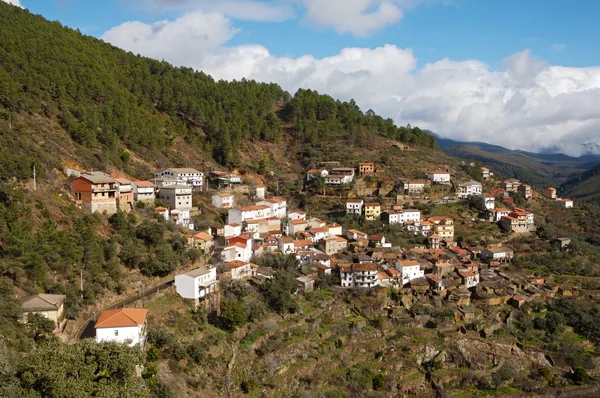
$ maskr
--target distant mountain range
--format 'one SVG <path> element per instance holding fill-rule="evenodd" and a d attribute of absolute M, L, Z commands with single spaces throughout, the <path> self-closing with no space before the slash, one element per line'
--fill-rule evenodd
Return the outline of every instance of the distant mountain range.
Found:
<path fill-rule="evenodd" d="M 464 142 L 443 138 L 432 132 L 428 132 L 435 136 L 441 149 L 449 155 L 467 160 L 471 159 L 479 162 L 490 168 L 497 174 L 512 178 L 516 178 L 535 186 L 550 186 L 559 185 L 593 168 L 600 163 L 600 155 L 586 155 L 579 157 L 573 157 L 560 153 L 535 153 L 518 150 L 511 150 L 500 146 L 479 142 Z"/>

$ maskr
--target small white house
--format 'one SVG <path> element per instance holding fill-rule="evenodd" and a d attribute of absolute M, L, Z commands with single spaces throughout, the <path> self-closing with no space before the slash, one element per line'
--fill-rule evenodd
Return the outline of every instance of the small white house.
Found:
<path fill-rule="evenodd" d="M 463 199 L 473 195 L 482 195 L 482 184 L 476 181 L 471 180 L 467 182 L 459 184 L 457 191 L 457 197 Z"/>
<path fill-rule="evenodd" d="M 573 200 L 564 198 L 559 198 L 561 199 L 557 199 L 557 202 L 561 207 L 566 208 L 572 208 L 574 203 L 573 204 Z"/>
<path fill-rule="evenodd" d="M 228 223 L 233 224 L 242 224 L 244 221 L 249 220 L 262 219 L 271 217 L 271 207 L 264 205 L 255 205 L 251 206 L 239 206 L 228 210 Z"/>
<path fill-rule="evenodd" d="M 346 202 L 346 212 L 347 214 L 362 215 L 364 202 L 362 199 L 348 199 Z"/>
<path fill-rule="evenodd" d="M 251 277 L 255 275 L 255 271 L 258 267 L 257 265 L 244 261 L 236 261 L 238 260 L 226 263 L 230 270 L 232 279 L 237 280 Z"/>
<path fill-rule="evenodd" d="M 282 218 L 287 215 L 287 200 L 282 197 L 274 197 L 257 203 L 257 206 L 267 206 L 270 210 L 270 215 L 266 217 L 273 217 Z"/>
<path fill-rule="evenodd" d="M 306 214 L 305 212 L 300 210 L 297 210 L 288 214 L 288 220 L 306 220 Z"/>
<path fill-rule="evenodd" d="M 224 226 L 224 237 L 227 238 L 235 237 L 241 235 L 242 231 L 242 227 L 241 224 L 228 224 Z"/>
<path fill-rule="evenodd" d="M 438 170 L 434 171 L 431 171 L 427 172 L 427 178 L 433 182 L 443 184 L 450 184 L 450 173 L 446 171 L 443 171 Z"/>
<path fill-rule="evenodd" d="M 145 343 L 146 337 L 147 316 L 148 310 L 136 308 L 120 308 L 116 309 L 106 310 L 101 313 L 95 325 L 97 342 L 111 342 L 124 343 L 133 346 L 138 344 L 143 347 Z"/>
<path fill-rule="evenodd" d="M 399 261 L 396 265 L 396 269 L 401 272 L 403 285 L 408 283 L 413 280 L 419 278 L 424 277 L 424 272 L 421 268 L 419 263 L 416 261 L 412 261 L 408 260 L 406 261 Z"/>
<path fill-rule="evenodd" d="M 199 299 L 217 290 L 217 275 L 215 267 L 210 267 L 202 266 L 198 268 L 182 274 L 176 275 L 174 282 L 177 293 L 182 297 L 188 299 Z"/>
<path fill-rule="evenodd" d="M 192 168 L 169 168 L 161 171 L 155 174 L 160 178 L 167 179 L 172 179 L 176 180 L 178 184 L 189 186 L 196 190 L 202 190 L 204 178 L 204 173 L 199 171 Z"/>
<path fill-rule="evenodd" d="M 233 194 L 227 193 L 219 193 L 221 194 L 216 194 L 212 196 L 212 205 L 217 208 L 227 208 L 225 209 L 232 208 L 235 204 L 235 197 Z"/>

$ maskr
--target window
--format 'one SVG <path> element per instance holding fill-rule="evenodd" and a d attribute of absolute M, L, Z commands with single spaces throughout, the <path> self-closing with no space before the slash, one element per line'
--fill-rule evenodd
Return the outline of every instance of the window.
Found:
<path fill-rule="evenodd" d="M 118 336 L 118 330 L 114 330 L 114 336 Z"/>

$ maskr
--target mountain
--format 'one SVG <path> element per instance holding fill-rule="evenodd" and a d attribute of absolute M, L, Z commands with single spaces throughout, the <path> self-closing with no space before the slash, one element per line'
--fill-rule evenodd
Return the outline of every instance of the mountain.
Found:
<path fill-rule="evenodd" d="M 574 199 L 583 200 L 593 202 L 600 203 L 600 165 L 597 166 L 570 179 L 559 186 L 559 194 L 562 196 Z"/>
<path fill-rule="evenodd" d="M 566 180 L 594 167 L 600 163 L 600 155 L 586 155 L 579 157 L 573 157 L 560 153 L 535 153 L 518 150 L 511 150 L 500 146 L 479 142 L 464 142 L 443 138 L 434 133 L 428 132 L 435 136 L 440 147 L 446 154 L 460 158 L 475 160 L 493 169 L 496 174 L 500 174 L 506 177 L 517 178 L 524 182 L 539 186 L 557 185 Z"/>

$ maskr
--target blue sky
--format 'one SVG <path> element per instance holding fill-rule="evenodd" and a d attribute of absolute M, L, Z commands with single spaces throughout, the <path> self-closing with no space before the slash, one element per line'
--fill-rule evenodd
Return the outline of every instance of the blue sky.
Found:
<path fill-rule="evenodd" d="M 600 35 L 600 30 L 594 28 L 600 9 L 600 2 L 591 0 L 580 0 L 575 3 L 565 0 L 504 0 L 500 1 L 474 0 L 453 0 L 449 1 L 430 2 L 407 9 L 403 19 L 398 23 L 382 29 L 369 37 L 356 37 L 350 34 L 339 34 L 327 28 L 316 28 L 300 21 L 298 17 L 283 22 L 259 22 L 236 20 L 235 25 L 243 31 L 228 43 L 232 45 L 258 43 L 268 48 L 272 54 L 296 56 L 307 54 L 321 57 L 336 53 L 346 47 L 374 47 L 392 43 L 404 48 L 412 48 L 421 63 L 430 62 L 445 57 L 459 60 L 475 58 L 494 66 L 507 55 L 529 48 L 536 54 L 554 64 L 559 63 L 566 66 L 587 66 L 600 64 L 600 52 L 596 50 Z M 159 11 L 134 0 L 21 0 L 21 4 L 30 11 L 79 29 L 85 33 L 99 37 L 107 30 L 124 22 L 136 20 L 148 23 L 181 15 L 186 9 Z"/>
<path fill-rule="evenodd" d="M 310 88 L 342 100 L 354 99 L 364 111 L 370 109 L 403 125 L 408 123 L 432 130 L 444 137 L 467 141 L 483 141 L 515 149 L 534 151 L 557 148 L 567 154 L 600 153 L 600 76 L 600 30 L 595 27 L 600 10 L 600 1 L 535 0 L 2 0 L 19 4 L 29 10 L 135 53 L 204 71 L 217 79 L 231 80 L 244 78 L 277 83 L 293 94 L 298 88 Z"/>

